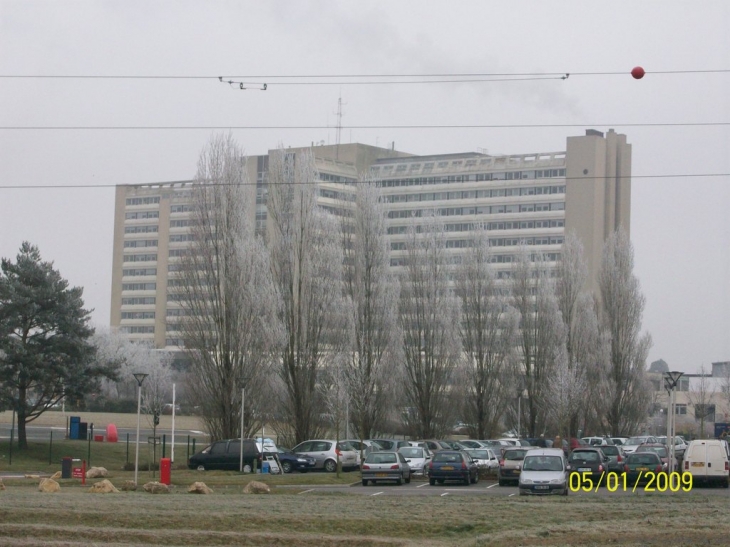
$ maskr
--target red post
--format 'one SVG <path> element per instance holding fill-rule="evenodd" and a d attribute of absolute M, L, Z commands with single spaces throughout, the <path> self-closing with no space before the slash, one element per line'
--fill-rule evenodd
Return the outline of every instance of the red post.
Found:
<path fill-rule="evenodd" d="M 171 458 L 160 458 L 160 482 L 169 486 L 171 482 Z"/>
<path fill-rule="evenodd" d="M 85 485 L 86 473 L 86 462 L 84 459 L 82 462 L 82 477 L 81 484 L 84 485 Z"/>

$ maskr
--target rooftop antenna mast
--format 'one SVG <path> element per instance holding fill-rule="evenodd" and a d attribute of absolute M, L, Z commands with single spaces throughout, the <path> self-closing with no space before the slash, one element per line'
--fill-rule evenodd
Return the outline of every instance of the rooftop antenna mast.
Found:
<path fill-rule="evenodd" d="M 338 109 L 336 113 L 337 117 L 336 136 L 336 159 L 339 159 L 339 146 L 341 142 L 342 118 L 343 114 L 342 109 L 343 104 L 348 104 L 342 102 L 341 91 L 338 100 Z"/>

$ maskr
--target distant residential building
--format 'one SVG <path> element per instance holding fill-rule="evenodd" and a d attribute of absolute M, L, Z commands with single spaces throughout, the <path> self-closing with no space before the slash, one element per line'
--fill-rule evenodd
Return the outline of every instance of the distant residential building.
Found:
<path fill-rule="evenodd" d="M 391 149 L 357 144 L 306 147 L 313 152 L 319 174 L 318 199 L 321 206 L 336 214 L 351 207 L 359 174 L 370 173 L 382 188 L 387 209 L 392 268 L 403 267 L 407 227 L 418 222 L 425 211 L 434 210 L 443 218 L 448 236 L 446 245 L 455 263 L 464 251 L 476 222 L 488 226 L 498 278 L 508 279 L 519 245 L 525 244 L 552 262 L 559 260 L 566 232 L 573 228 L 582 239 L 589 270 L 591 287 L 596 291 L 603 244 L 607 237 L 620 226 L 630 232 L 631 150 L 625 135 L 587 130 L 585 136 L 568 137 L 566 151 L 497 156 L 479 152 L 419 156 Z M 180 314 L 180 307 L 168 290 L 174 283 L 180 257 L 190 245 L 191 181 L 116 186 L 111 309 L 110 324 L 137 340 L 148 340 L 159 348 L 175 349 L 185 344 L 171 322 L 165 320 Z M 247 157 L 246 167 L 251 185 L 249 217 L 259 233 L 267 231 L 267 172 L 271 150 L 265 155 Z M 286 153 L 297 154 L 306 148 L 287 148 Z"/>

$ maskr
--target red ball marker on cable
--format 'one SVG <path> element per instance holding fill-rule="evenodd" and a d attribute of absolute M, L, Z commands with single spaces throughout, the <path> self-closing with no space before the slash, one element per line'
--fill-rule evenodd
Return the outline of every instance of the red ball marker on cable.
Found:
<path fill-rule="evenodd" d="M 645 74 L 645 70 L 640 66 L 636 66 L 638 67 L 634 67 L 631 71 L 631 76 L 632 74 L 633 78 L 638 80 L 643 78 Z"/>

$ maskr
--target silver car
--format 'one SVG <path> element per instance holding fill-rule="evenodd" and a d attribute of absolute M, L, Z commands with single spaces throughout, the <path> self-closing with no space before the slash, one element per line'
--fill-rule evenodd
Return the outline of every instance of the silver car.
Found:
<path fill-rule="evenodd" d="M 362 485 L 367 486 L 369 480 L 373 485 L 378 481 L 395 481 L 398 485 L 410 483 L 411 475 L 409 464 L 401 453 L 390 451 L 379 451 L 370 453 L 365 459 L 361 467 Z"/>
<path fill-rule="evenodd" d="M 563 451 L 559 449 L 535 449 L 527 452 L 523 461 L 518 485 L 520 496 L 527 495 L 545 495 L 549 494 L 568 495 L 568 475 L 567 462 Z"/>
<path fill-rule="evenodd" d="M 353 469 L 358 467 L 358 455 L 356 451 L 352 450 L 349 444 L 338 443 L 333 440 L 310 440 L 301 443 L 292 449 L 293 453 L 300 454 L 314 458 L 316 463 L 314 469 L 323 469 L 328 472 L 335 472 L 337 469 L 337 459 L 338 455 L 343 469 Z"/>
<path fill-rule="evenodd" d="M 404 456 L 408 463 L 412 474 L 427 475 L 427 467 L 432 458 L 431 454 L 427 448 L 419 447 L 402 447 L 397 451 Z"/>

